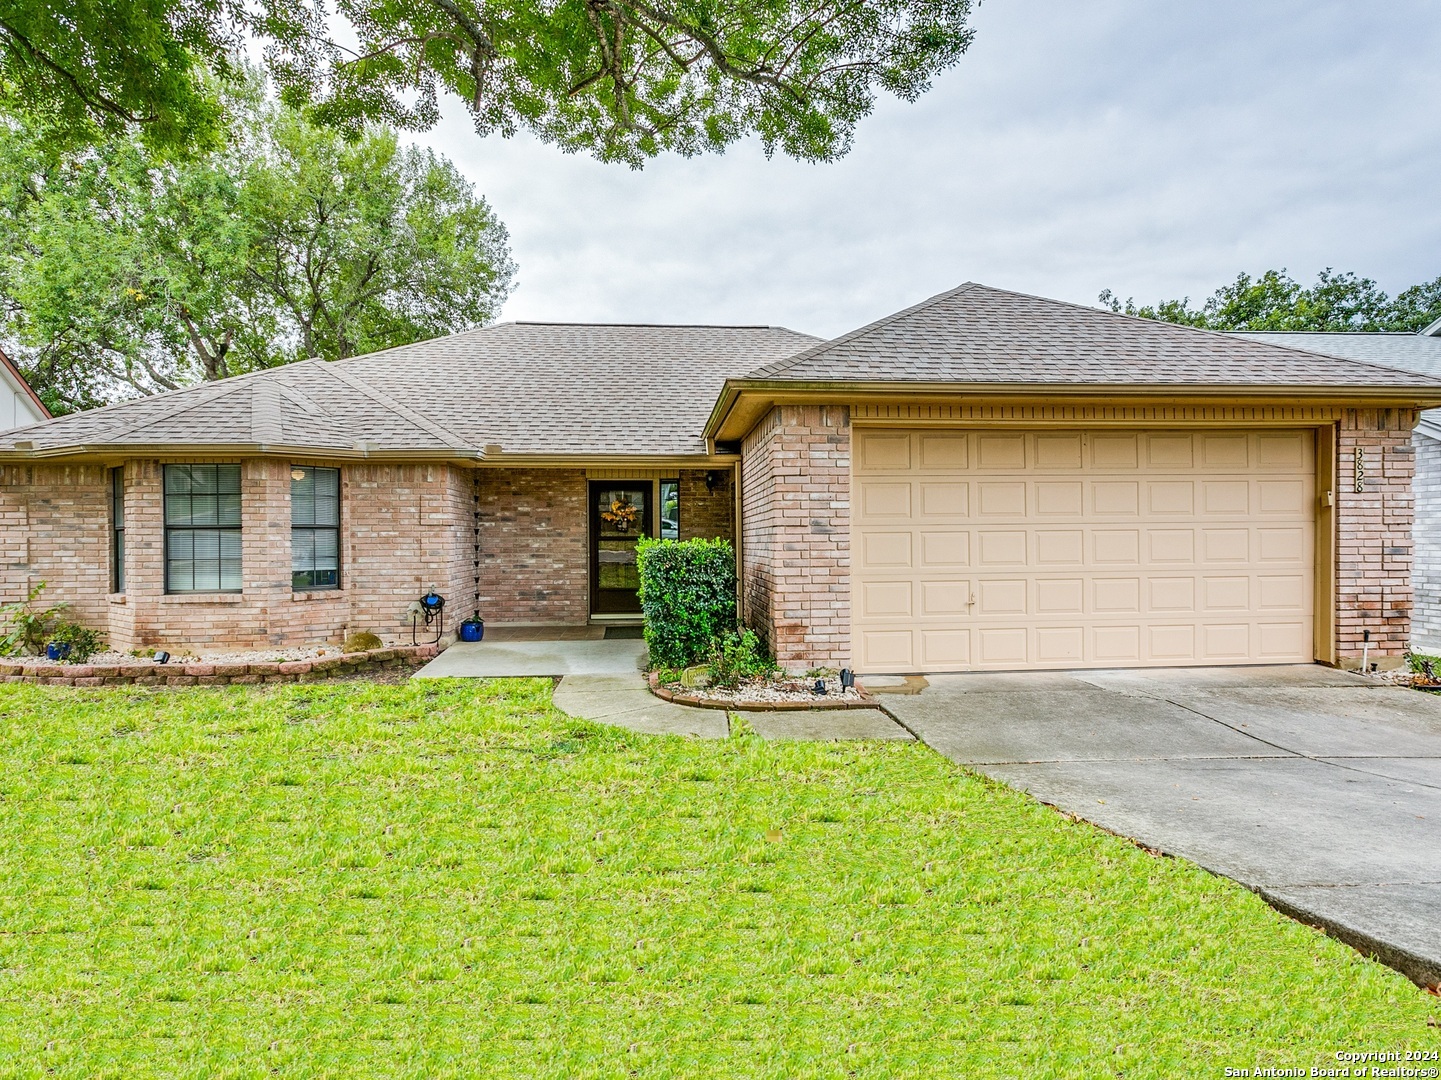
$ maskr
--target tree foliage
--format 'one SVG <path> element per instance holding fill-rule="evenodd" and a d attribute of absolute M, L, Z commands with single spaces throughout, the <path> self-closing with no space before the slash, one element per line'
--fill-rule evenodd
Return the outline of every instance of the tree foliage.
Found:
<path fill-rule="evenodd" d="M 1108 288 L 1099 295 L 1099 302 L 1114 312 L 1219 331 L 1363 331 L 1415 332 L 1441 318 L 1441 278 L 1409 287 L 1391 298 L 1372 280 L 1349 272 L 1337 273 L 1328 267 L 1319 273 L 1315 284 L 1307 288 L 1294 280 L 1284 269 L 1266 271 L 1254 279 L 1245 273 L 1216 291 L 1198 307 L 1192 307 L 1189 297 L 1139 306 L 1130 298 L 1123 304 Z"/>
<path fill-rule="evenodd" d="M 232 75 L 231 51 L 248 35 L 263 41 L 270 70 L 287 103 L 309 110 L 310 118 L 357 136 L 372 121 L 421 130 L 437 122 L 442 93 L 463 101 L 480 135 L 529 131 L 564 148 L 635 165 L 664 150 L 688 154 L 721 149 L 746 134 L 802 160 L 830 160 L 848 151 L 857 122 L 870 112 L 880 91 L 911 102 L 928 89 L 935 75 L 958 62 L 971 40 L 969 0 L 338 0 L 335 21 L 357 44 L 346 47 L 330 34 L 321 0 L 136 0 L 115 23 L 106 19 L 115 8 L 88 0 L 0 0 L 0 77 L 9 107 L 28 109 L 71 136 L 133 122 L 152 129 L 151 143 L 186 143 L 215 122 L 197 82 L 199 66 Z"/>
<path fill-rule="evenodd" d="M 309 124 L 296 111 L 270 101 L 252 84 L 227 97 L 230 131 L 218 150 L 176 160 L 157 155 L 138 137 L 121 135 L 79 152 L 55 155 L 33 129 L 0 126 L 0 339 L 52 409 L 61 412 L 313 357 L 339 358 L 474 327 L 492 319 L 509 290 L 514 272 L 503 225 L 450 162 L 426 150 L 400 148 L 395 131 L 370 126 L 353 142 Z"/>

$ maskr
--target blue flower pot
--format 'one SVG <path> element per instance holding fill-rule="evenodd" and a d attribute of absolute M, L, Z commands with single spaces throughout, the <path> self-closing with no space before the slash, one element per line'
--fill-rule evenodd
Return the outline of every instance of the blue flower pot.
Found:
<path fill-rule="evenodd" d="M 462 621 L 459 630 L 459 639 L 464 642 L 478 642 L 483 639 L 484 629 L 483 621 L 479 617 Z"/>
<path fill-rule="evenodd" d="M 63 661 L 69 658 L 71 651 L 71 646 L 69 643 L 51 642 L 46 645 L 46 655 L 49 660 L 54 661 Z"/>

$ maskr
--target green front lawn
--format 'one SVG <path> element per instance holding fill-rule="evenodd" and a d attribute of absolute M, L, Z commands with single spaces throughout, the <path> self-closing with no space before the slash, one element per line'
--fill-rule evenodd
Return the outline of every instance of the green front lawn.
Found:
<path fill-rule="evenodd" d="M 1278 914 L 1244 890 L 1178 861 L 1159 858 L 956 768 L 920 745 L 770 744 L 742 734 L 720 744 L 647 737 L 571 720 L 550 708 L 548 681 L 144 691 L 0 688 L 0 1076 L 693 1076 L 700 1077 L 1221 1076 L 1225 1066 L 1332 1065 L 1335 1050 L 1437 1047 L 1437 1003 L 1397 974 Z"/>

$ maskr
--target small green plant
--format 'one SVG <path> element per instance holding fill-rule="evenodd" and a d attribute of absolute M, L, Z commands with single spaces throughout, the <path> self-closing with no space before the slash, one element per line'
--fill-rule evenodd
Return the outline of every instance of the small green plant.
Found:
<path fill-rule="evenodd" d="M 709 668 L 712 685 L 733 689 L 743 680 L 769 677 L 778 673 L 781 669 L 765 650 L 755 632 L 748 628 L 724 633 L 714 643 Z"/>
<path fill-rule="evenodd" d="M 65 658 L 68 663 L 84 664 L 97 652 L 101 651 L 105 646 L 105 640 L 99 632 L 76 623 L 62 620 L 56 626 L 48 640 L 60 645 L 69 645 L 69 652 Z"/>
<path fill-rule="evenodd" d="M 0 655 L 38 655 L 60 620 L 60 615 L 68 606 L 64 601 L 47 608 L 38 608 L 37 603 L 47 583 L 41 581 L 29 590 L 24 600 L 0 606 Z"/>
<path fill-rule="evenodd" d="M 735 626 L 736 584 L 734 551 L 728 541 L 695 539 L 684 541 L 642 539 L 637 546 L 637 565 L 640 582 L 639 595 L 645 619 L 645 636 L 651 663 L 654 667 L 681 668 L 706 661 L 715 639 Z"/>

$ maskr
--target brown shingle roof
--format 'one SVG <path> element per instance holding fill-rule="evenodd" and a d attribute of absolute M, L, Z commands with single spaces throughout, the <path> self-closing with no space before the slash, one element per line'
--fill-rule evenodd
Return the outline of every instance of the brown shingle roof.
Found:
<path fill-rule="evenodd" d="M 746 379 L 761 381 L 1115 385 L 1126 384 L 1185 386 L 1423 387 L 1434 391 L 1440 380 L 1352 360 L 1339 359 L 1238 337 L 1158 322 L 969 283 L 852 332 L 751 372 Z"/>
<path fill-rule="evenodd" d="M 687 455 L 705 453 L 702 428 L 724 380 L 795 352 L 818 339 L 784 329 L 765 327 L 642 326 L 514 323 L 489 327 L 332 363 L 315 360 L 72 415 L 0 435 L 0 451 L 67 453 L 131 448 L 268 447 L 290 451 L 352 452 L 365 443 L 371 453 L 471 454 L 497 443 L 506 454 L 583 455 Z"/>

